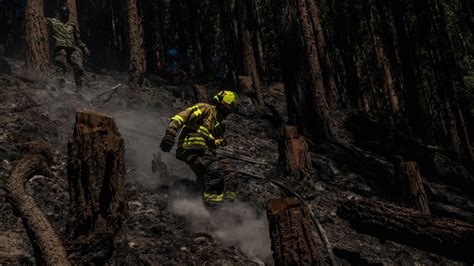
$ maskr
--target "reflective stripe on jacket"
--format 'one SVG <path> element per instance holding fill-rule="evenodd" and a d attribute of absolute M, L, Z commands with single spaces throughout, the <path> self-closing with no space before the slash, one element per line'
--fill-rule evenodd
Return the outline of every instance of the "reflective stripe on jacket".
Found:
<path fill-rule="evenodd" d="M 218 117 L 216 107 L 212 105 L 204 103 L 200 103 L 188 108 L 172 117 L 167 130 L 172 131 L 175 135 L 182 127 L 182 131 L 178 139 L 178 146 L 177 155 L 185 150 L 207 150 L 214 147 L 215 139 L 222 138 L 221 119 Z"/>

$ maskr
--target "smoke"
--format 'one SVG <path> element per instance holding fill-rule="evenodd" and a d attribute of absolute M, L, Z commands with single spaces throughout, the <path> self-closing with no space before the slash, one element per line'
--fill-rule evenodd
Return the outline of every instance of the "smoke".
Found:
<path fill-rule="evenodd" d="M 239 202 L 224 205 L 218 209 L 210 210 L 204 206 L 201 198 L 189 198 L 186 188 L 182 189 L 175 188 L 175 198 L 171 200 L 170 205 L 173 211 L 188 221 L 193 231 L 198 232 L 205 232 L 215 237 L 228 246 L 236 246 L 251 258 L 271 263 L 270 239 L 268 233 L 267 219 L 265 215 L 259 215 L 253 207 L 247 204 Z M 161 160 L 166 164 L 170 174 L 182 179 L 195 179 L 194 173 L 181 161 L 174 158 L 174 152 L 166 153 L 159 152 L 159 142 L 168 124 L 167 118 L 151 112 L 128 111 L 115 114 L 115 119 L 121 133 L 126 142 L 126 153 L 127 159 L 135 169 L 132 181 L 151 188 L 161 184 L 170 184 L 176 180 L 166 180 L 151 171 L 151 162 L 154 153 L 161 153 Z"/>
<path fill-rule="evenodd" d="M 159 143 L 168 123 L 168 117 L 161 109 L 160 112 L 142 109 L 133 111 L 116 111 L 124 108 L 111 102 L 104 111 L 112 114 L 120 132 L 125 141 L 127 169 L 132 171 L 130 182 L 138 183 L 144 187 L 152 189 L 161 184 L 170 184 L 178 179 L 195 179 L 194 173 L 182 162 L 176 159 L 174 152 L 162 153 L 159 149 Z M 197 232 L 205 232 L 222 241 L 225 245 L 238 247 L 250 257 L 271 263 L 270 240 L 268 234 L 268 227 L 265 215 L 258 214 L 254 208 L 247 204 L 237 202 L 212 211 L 206 208 L 200 198 L 188 199 L 185 191 L 180 198 L 170 198 L 169 206 L 176 214 L 181 216 L 188 221 L 192 229 Z M 60 128 L 61 138 L 69 139 L 74 122 L 75 111 L 84 108 L 94 109 L 94 101 L 104 89 L 94 90 L 98 88 L 110 88 L 119 82 L 112 77 L 100 76 L 93 88 L 77 91 L 69 76 L 65 87 L 59 89 L 55 77 L 43 77 L 34 83 L 28 85 L 34 89 L 33 93 L 38 104 L 49 111 L 52 120 L 62 121 L 66 126 Z M 174 178 L 170 181 L 152 172 L 151 162 L 154 154 L 160 154 L 162 162 L 166 164 L 169 172 Z"/>
<path fill-rule="evenodd" d="M 176 159 L 173 151 L 169 153 L 162 152 L 159 148 L 159 144 L 162 136 L 168 124 L 167 118 L 156 113 L 141 111 L 128 111 L 114 114 L 114 117 L 120 132 L 125 141 L 126 153 L 126 158 L 134 169 L 133 181 L 137 182 L 145 187 L 153 188 L 162 184 L 169 184 L 175 180 L 166 180 L 160 177 L 158 173 L 152 173 L 152 165 L 153 153 L 160 156 L 161 161 L 165 163 L 170 175 L 182 178 L 193 179 L 194 175 L 190 169 L 182 162 Z"/>
<path fill-rule="evenodd" d="M 261 261 L 271 263 L 271 256 L 270 241 L 267 220 L 265 215 L 259 215 L 252 206 L 245 203 L 239 202 L 228 204 L 224 204 L 215 209 L 209 209 L 205 207 L 202 199 L 198 198 L 192 199 L 176 199 L 171 205 L 172 210 L 178 215 L 183 216 L 191 225 L 192 229 L 196 232 L 204 232 L 212 235 L 228 246 L 235 246 L 251 258 L 261 260 Z"/>

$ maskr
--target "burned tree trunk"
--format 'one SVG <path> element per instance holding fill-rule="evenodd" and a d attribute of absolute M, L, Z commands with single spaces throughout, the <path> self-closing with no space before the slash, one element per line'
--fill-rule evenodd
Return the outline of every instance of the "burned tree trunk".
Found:
<path fill-rule="evenodd" d="M 106 246 L 95 247 L 95 249 L 106 249 L 113 244 L 113 238 L 119 229 L 127 214 L 127 204 L 125 192 L 125 176 L 124 143 L 112 117 L 101 113 L 85 110 L 77 113 L 73 138 L 73 142 L 68 144 L 68 177 L 71 209 L 68 224 L 69 237 L 76 243 L 89 245 L 93 244 Z"/>
<path fill-rule="evenodd" d="M 49 60 L 48 37 L 44 15 L 43 4 L 44 6 L 43 0 L 28 0 L 26 4 L 26 41 L 27 45 L 26 58 L 26 63 L 29 69 L 34 71 L 41 72 L 46 71 L 49 64 Z"/>
<path fill-rule="evenodd" d="M 286 198 L 282 199 L 272 199 L 267 202 L 267 218 L 269 223 L 269 227 L 274 261 L 276 265 L 321 265 L 322 261 L 320 253 L 321 245 L 315 231 L 316 229 L 308 209 L 306 207 L 302 207 L 297 198 Z"/>
<path fill-rule="evenodd" d="M 126 0 L 127 20 L 128 25 L 129 57 L 129 68 L 130 78 L 132 82 L 137 84 L 142 85 L 145 71 L 146 73 L 146 63 L 143 26 L 141 16 L 139 13 L 138 4 L 138 0 Z"/>
<path fill-rule="evenodd" d="M 67 0 L 66 3 L 70 11 L 70 21 L 74 22 L 77 25 L 79 25 L 78 20 L 77 9 L 76 0 Z"/>
<path fill-rule="evenodd" d="M 37 260 L 37 264 L 54 265 L 70 265 L 66 252 L 58 236 L 45 215 L 37 205 L 32 197 L 26 193 L 24 185 L 26 181 L 36 175 L 41 175 L 52 176 L 50 168 L 50 163 L 52 160 L 52 154 L 47 145 L 43 143 L 35 142 L 30 142 L 25 145 L 22 157 L 12 172 L 9 184 L 10 200 L 15 210 L 17 210 L 25 226 L 34 249 L 40 257 Z"/>
<path fill-rule="evenodd" d="M 384 79 L 383 83 L 389 99 L 392 113 L 394 114 L 398 114 L 400 110 L 399 102 L 394 74 L 385 50 L 384 44 L 381 38 L 381 35 L 378 31 L 376 25 L 375 17 L 374 5 L 371 1 L 365 0 L 363 2 L 364 6 L 364 10 L 366 13 L 366 18 L 371 36 L 378 68 L 382 70 Z"/>
<path fill-rule="evenodd" d="M 280 40 L 280 50 L 282 69 L 285 85 L 285 90 L 287 99 L 288 113 L 290 123 L 295 123 L 300 131 L 305 135 L 311 135 L 314 140 L 321 141 L 325 139 L 331 139 L 335 136 L 332 131 L 331 122 L 329 118 L 329 108 L 326 97 L 326 92 L 324 84 L 315 41 L 314 30 L 311 24 L 305 0 L 298 0 L 296 4 L 288 0 L 277 0 L 275 6 L 275 10 L 278 20 L 278 29 Z"/>
<path fill-rule="evenodd" d="M 398 192 L 401 197 L 401 201 L 408 207 L 413 208 L 424 214 L 431 214 L 429 207 L 428 200 L 424 189 L 422 180 L 418 166 L 416 162 L 412 161 L 405 162 L 402 157 L 396 157 L 394 164 L 396 181 L 398 188 Z"/>
<path fill-rule="evenodd" d="M 314 35 L 316 39 L 316 45 L 318 52 L 319 57 L 321 60 L 321 69 L 323 73 L 323 79 L 327 93 L 329 104 L 334 107 L 336 106 L 339 99 L 338 91 L 337 89 L 336 80 L 334 76 L 335 72 L 333 65 L 331 61 L 324 34 L 322 25 L 322 18 L 319 11 L 318 7 L 315 1 L 311 0 L 306 0 L 308 7 L 308 11 L 310 15 L 311 20 L 314 31 Z"/>
<path fill-rule="evenodd" d="M 248 24 L 247 0 L 240 0 L 236 2 L 237 8 L 237 20 L 241 52 L 242 56 L 244 74 L 251 77 L 252 83 L 253 93 L 259 104 L 263 104 L 263 101 L 261 92 L 262 86 L 259 75 L 257 69 L 256 59 L 254 51 Z"/>
<path fill-rule="evenodd" d="M 337 214 L 348 221 L 357 230 L 383 239 L 387 239 L 409 245 L 455 259 L 465 261 L 470 263 L 474 262 L 474 254 L 471 249 L 474 245 L 474 225 L 465 223 L 456 219 L 436 218 L 422 214 L 417 211 L 388 204 L 374 201 L 359 200 L 346 202 L 338 208 Z"/>

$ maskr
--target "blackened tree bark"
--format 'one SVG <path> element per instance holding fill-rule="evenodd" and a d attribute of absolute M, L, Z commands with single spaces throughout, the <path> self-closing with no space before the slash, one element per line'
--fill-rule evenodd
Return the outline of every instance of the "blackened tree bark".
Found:
<path fill-rule="evenodd" d="M 224 58 L 226 69 L 227 80 L 232 82 L 229 81 L 235 90 L 236 84 L 236 76 L 237 70 L 241 68 L 241 60 L 238 59 L 241 58 L 241 52 L 238 48 L 237 39 L 237 23 L 235 13 L 235 0 L 223 0 L 220 12 L 221 22 L 223 29 L 224 41 L 226 49 L 224 51 Z"/>
<path fill-rule="evenodd" d="M 327 92 L 328 102 L 335 108 L 339 99 L 339 94 L 335 77 L 335 71 L 329 55 L 326 42 L 326 38 L 324 35 L 322 24 L 322 19 L 317 5 L 315 1 L 311 0 L 306 0 L 307 5 L 309 14 L 311 19 L 312 26 L 314 30 L 314 35 L 316 39 L 316 46 L 318 51 L 318 55 L 321 61 L 321 68 L 323 75 L 323 79 Z"/>
<path fill-rule="evenodd" d="M 283 124 L 280 127 L 279 156 L 278 161 L 283 174 L 290 177 L 291 184 L 306 186 L 312 184 L 311 179 L 312 165 L 309 153 L 309 147 L 305 139 L 300 135 L 299 135 L 295 126 L 287 126 Z"/>
<path fill-rule="evenodd" d="M 270 234 L 272 245 L 273 257 L 276 265 L 322 265 L 323 261 L 321 257 L 321 253 L 322 246 L 315 232 L 316 228 L 309 211 L 307 207 L 302 207 L 297 198 L 285 198 L 281 199 L 272 199 L 267 202 L 267 216 L 269 224 Z"/>
<path fill-rule="evenodd" d="M 474 225 L 453 219 L 432 217 L 428 215 L 422 214 L 417 211 L 371 200 L 359 200 L 357 201 L 348 201 L 339 206 L 337 210 L 337 214 L 349 222 L 353 228 L 359 231 L 379 238 L 392 240 L 422 249 L 441 254 L 448 257 L 471 263 L 474 262 L 474 255 L 471 251 L 474 244 Z"/>
<path fill-rule="evenodd" d="M 251 3 L 249 0 L 236 0 L 237 10 L 237 15 L 239 38 L 243 64 L 243 74 L 250 76 L 252 80 L 252 87 L 256 98 L 259 104 L 263 104 L 263 101 L 261 93 L 262 86 L 257 68 L 254 50 L 249 29 L 249 20 L 248 16 L 247 5 Z"/>
<path fill-rule="evenodd" d="M 248 14 L 248 25 L 252 40 L 256 62 L 257 68 L 260 76 L 266 73 L 268 68 L 267 61 L 267 55 L 268 51 L 265 51 L 264 39 L 262 32 L 262 23 L 261 19 L 260 8 L 261 2 L 257 1 L 246 1 L 247 8 Z"/>
<path fill-rule="evenodd" d="M 292 1 L 286 0 L 279 0 L 275 5 L 275 12 L 277 14 L 277 20 L 280 39 L 280 49 L 282 69 L 284 79 L 290 123 L 296 123 L 302 133 L 311 135 L 314 140 L 330 139 L 334 138 L 329 117 L 329 107 L 326 98 L 326 93 L 325 89 L 315 41 L 314 30 L 311 24 L 305 0 L 298 0 L 295 7 Z"/>
<path fill-rule="evenodd" d="M 164 63 L 164 46 L 162 33 L 161 29 L 163 25 L 162 19 L 164 11 L 162 7 L 162 1 L 150 0 L 142 0 L 141 5 L 143 17 L 143 23 L 147 63 L 147 71 L 151 73 L 156 73 L 163 69 Z M 183 19 L 176 14 L 178 20 Z"/>
<path fill-rule="evenodd" d="M 429 206 L 429 204 L 417 162 L 413 161 L 409 161 L 405 162 L 403 158 L 395 155 L 394 163 L 395 175 L 397 190 L 397 192 L 400 197 L 401 202 L 410 208 L 417 209 L 420 213 L 429 215 L 431 212 Z"/>
<path fill-rule="evenodd" d="M 146 62 L 144 40 L 144 36 L 142 20 L 142 16 L 139 12 L 138 4 L 138 0 L 126 0 L 127 19 L 128 25 L 129 57 L 129 69 L 131 81 L 141 85 L 143 81 L 143 77 L 146 70 Z"/>
<path fill-rule="evenodd" d="M 74 22 L 77 26 L 78 24 L 78 20 L 77 9 L 76 0 L 67 0 L 66 3 L 70 11 L 70 21 Z"/>
<path fill-rule="evenodd" d="M 397 93 L 396 83 L 393 71 L 389 60 L 386 54 L 385 47 L 380 33 L 376 25 L 375 10 L 374 11 L 375 5 L 369 0 L 362 1 L 365 14 L 368 25 L 368 28 L 372 39 L 372 43 L 378 68 L 382 71 L 383 75 L 383 82 L 385 89 L 387 93 L 391 108 L 392 113 L 396 115 L 400 110 L 399 101 Z"/>
<path fill-rule="evenodd" d="M 112 116 L 88 110 L 77 112 L 73 137 L 73 141 L 68 144 L 68 173 L 70 204 L 71 205 L 67 230 L 71 241 L 80 251 L 86 246 L 90 246 L 91 256 L 95 257 L 97 252 L 100 256 L 109 257 L 113 251 L 114 238 L 126 217 L 128 211 L 125 190 L 124 140 L 121 138 Z"/>
<path fill-rule="evenodd" d="M 459 98 L 457 94 L 456 88 L 463 79 L 458 73 L 462 73 L 455 59 L 455 54 L 451 39 L 449 35 L 449 31 L 443 9 L 444 9 L 443 3 L 437 0 L 432 0 L 432 10 L 435 29 L 440 35 L 438 66 L 439 70 L 438 74 L 442 80 L 439 87 L 440 98 L 445 100 L 446 106 L 446 111 L 450 121 L 451 148 L 457 153 L 458 157 L 471 172 L 474 172 L 472 149 L 464 118 L 459 105 Z"/>
<path fill-rule="evenodd" d="M 44 10 L 43 8 L 44 4 L 43 0 L 28 0 L 26 4 L 26 40 L 27 46 L 26 59 L 26 63 L 29 69 L 39 72 L 46 71 L 48 67 L 49 61 L 48 36 L 44 16 Z"/>

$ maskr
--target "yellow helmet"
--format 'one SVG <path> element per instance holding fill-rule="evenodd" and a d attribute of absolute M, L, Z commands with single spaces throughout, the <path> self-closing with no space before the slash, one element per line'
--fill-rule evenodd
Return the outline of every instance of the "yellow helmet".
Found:
<path fill-rule="evenodd" d="M 216 104 L 220 104 L 224 107 L 228 109 L 233 112 L 238 102 L 238 97 L 236 93 L 235 92 L 223 90 L 216 94 L 213 98 Z"/>

